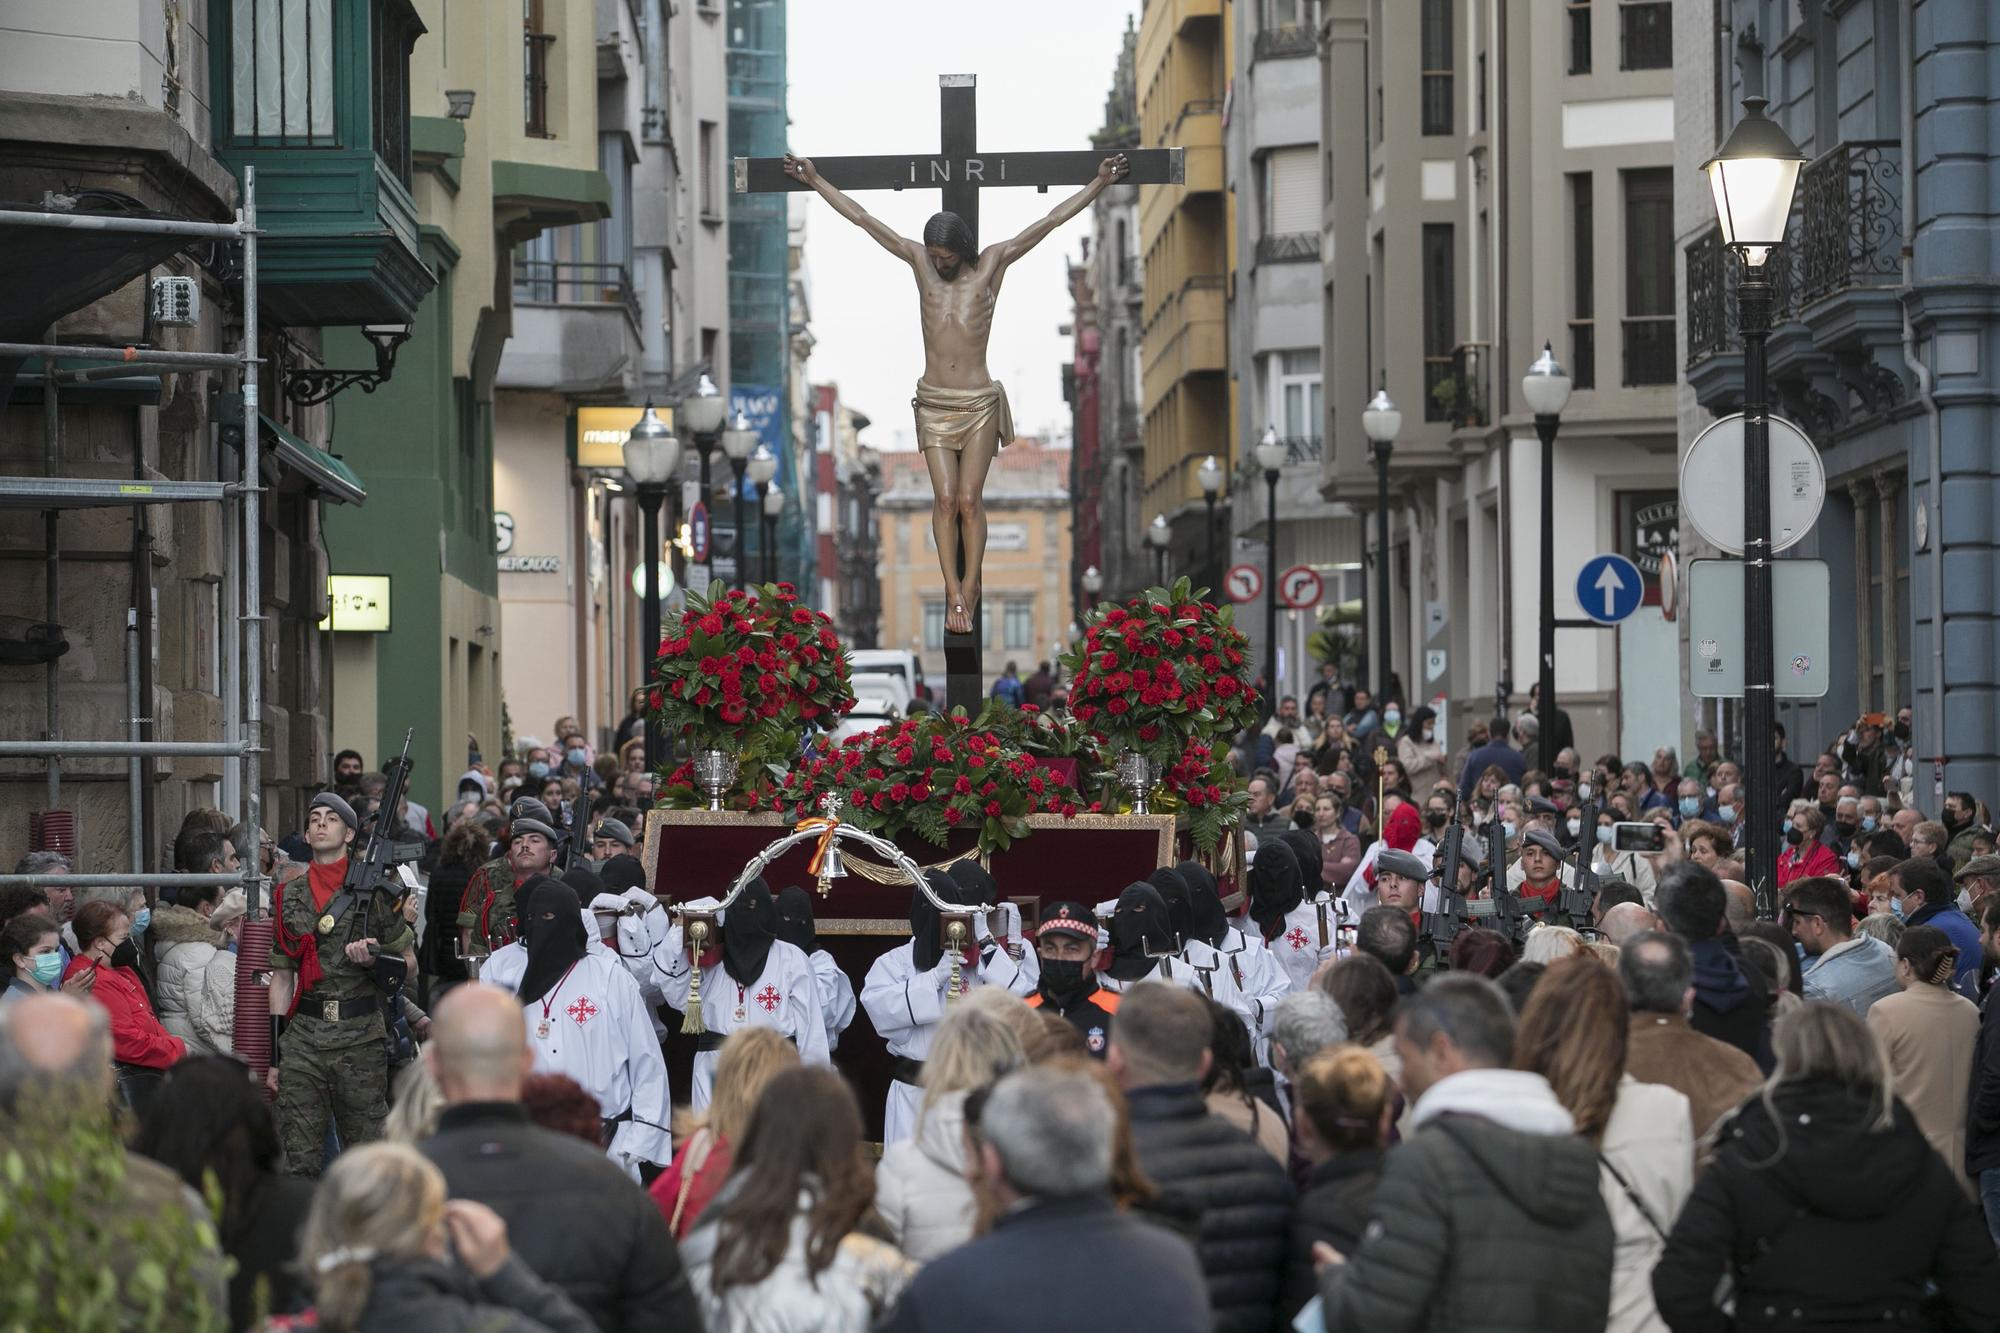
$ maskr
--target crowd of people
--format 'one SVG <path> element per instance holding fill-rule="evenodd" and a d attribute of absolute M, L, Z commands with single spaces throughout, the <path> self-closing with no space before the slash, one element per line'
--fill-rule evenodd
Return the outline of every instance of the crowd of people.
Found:
<path fill-rule="evenodd" d="M 1740 772 L 1705 734 L 1693 759 L 1579 766 L 1558 712 L 1544 771 L 1536 716 L 1472 727 L 1453 756 L 1431 711 L 1328 686 L 1238 745 L 1252 794 L 1239 885 L 1187 860 L 1127 885 L 1046 886 L 1029 922 L 978 861 L 956 861 L 911 895 L 910 936 L 850 978 L 817 940 L 810 893 L 753 882 L 729 904 L 697 894 L 663 909 L 635 855 L 651 790 L 641 773 L 596 760 L 570 722 L 491 771 L 474 764 L 440 820 L 344 754 L 299 831 L 266 848 L 274 900 L 272 1086 L 258 1088 L 237 1058 L 241 891 L 67 888 L 61 860 L 39 855 L 33 888 L 0 890 L 0 1119 L 51 1106 L 128 1131 L 117 1185 L 213 1245 L 175 1278 L 227 1328 L 1018 1330 L 1052 1319 L 1189 1330 L 1904 1328 L 2000 1328 L 2000 870 L 1982 803 L 1956 792 L 1925 821 L 1883 718 L 1865 718 L 1767 818 L 1792 830 L 1770 921 L 1743 876 Z M 860 1095 L 832 1059 L 861 1011 L 892 1062 L 878 1158 Z M 173 841 L 174 868 L 222 876 L 242 869 L 243 829 L 198 810 Z M 354 848 L 377 827 L 414 856 L 419 890 L 356 896 L 345 883 Z M 695 1039 L 692 1080 L 670 1087 L 663 1045 L 671 1025 Z M 1659 825 L 1658 851 L 1621 852 L 1604 833 L 1621 822 Z M 938 903 L 976 905 L 969 936 L 951 948 Z M 1446 889 L 1483 909 L 1440 927 Z M 107 1269 L 136 1284 L 142 1267 L 124 1254 Z"/>

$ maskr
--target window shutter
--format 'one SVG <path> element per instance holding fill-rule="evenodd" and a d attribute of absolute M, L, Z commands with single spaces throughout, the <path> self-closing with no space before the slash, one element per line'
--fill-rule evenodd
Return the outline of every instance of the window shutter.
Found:
<path fill-rule="evenodd" d="M 1277 149 L 1268 154 L 1266 166 L 1270 183 L 1270 209 L 1265 232 L 1269 235 L 1308 233 L 1316 234 L 1320 231 L 1321 207 L 1317 152 L 1312 146 Z"/>

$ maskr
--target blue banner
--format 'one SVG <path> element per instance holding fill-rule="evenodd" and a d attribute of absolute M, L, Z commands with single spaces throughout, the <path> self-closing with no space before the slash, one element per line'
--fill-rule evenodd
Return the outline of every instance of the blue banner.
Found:
<path fill-rule="evenodd" d="M 779 469 L 773 485 L 788 487 L 791 469 L 790 451 L 785 436 L 781 389 L 774 386 L 750 384 L 732 386 L 730 390 L 730 420 L 733 424 L 738 413 L 744 415 L 763 443 L 777 457 Z M 746 501 L 754 503 L 758 500 L 755 487 L 746 477 L 742 485 Z"/>

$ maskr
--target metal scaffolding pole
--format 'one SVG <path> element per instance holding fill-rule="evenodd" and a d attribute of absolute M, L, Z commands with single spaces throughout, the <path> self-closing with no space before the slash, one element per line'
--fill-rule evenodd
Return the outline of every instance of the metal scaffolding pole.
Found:
<path fill-rule="evenodd" d="M 244 539 L 241 578 L 243 597 L 243 715 L 236 740 L 242 755 L 241 821 L 247 838 L 241 853 L 249 881 L 246 894 L 248 916 L 254 920 L 262 915 L 263 880 L 254 877 L 260 864 L 261 822 L 261 765 L 258 744 L 261 737 L 262 691 L 261 503 L 259 385 L 258 241 L 256 231 L 256 165 L 245 165 L 243 172 L 243 204 L 239 216 L 243 249 L 243 341 L 241 358 L 244 438 L 241 500 Z"/>

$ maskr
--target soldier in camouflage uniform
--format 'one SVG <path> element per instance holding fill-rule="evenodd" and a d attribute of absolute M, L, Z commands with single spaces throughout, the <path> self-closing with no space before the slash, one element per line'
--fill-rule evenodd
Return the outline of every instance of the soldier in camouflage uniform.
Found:
<path fill-rule="evenodd" d="M 461 957 L 483 957 L 515 940 L 516 888 L 534 875 L 552 873 L 559 839 L 551 813 L 542 801 L 524 796 L 512 806 L 506 854 L 481 866 L 468 880 L 458 919 Z"/>
<path fill-rule="evenodd" d="M 388 1070 L 383 994 L 371 975 L 375 956 L 401 954 L 414 973 L 414 935 L 387 892 L 349 896 L 341 892 L 357 818 L 351 807 L 334 793 L 320 793 L 308 811 L 306 839 L 314 854 L 306 874 L 284 886 L 278 901 L 277 939 L 271 954 L 273 1016 L 290 1013 L 277 1034 L 271 1073 L 277 1088 L 277 1128 L 290 1173 L 317 1177 L 322 1169 L 327 1126 L 331 1119 L 343 1148 L 381 1138 L 387 1112 Z"/>

